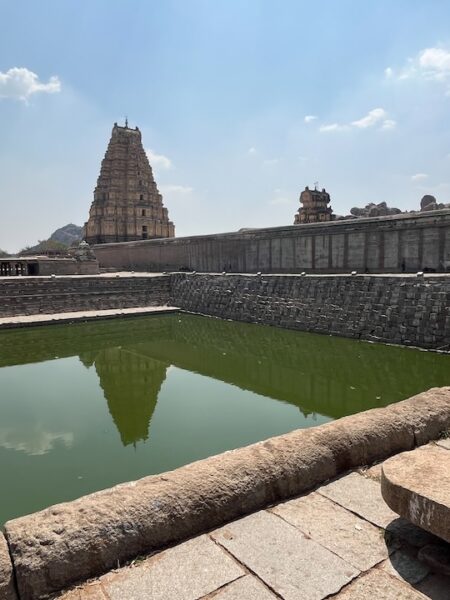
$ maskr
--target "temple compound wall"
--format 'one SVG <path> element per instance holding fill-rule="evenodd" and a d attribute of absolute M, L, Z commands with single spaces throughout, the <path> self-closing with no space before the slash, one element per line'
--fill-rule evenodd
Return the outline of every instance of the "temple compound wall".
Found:
<path fill-rule="evenodd" d="M 94 250 L 102 268 L 142 271 L 165 271 L 194 270 L 199 272 L 280 273 L 344 273 L 354 271 L 365 273 L 395 273 L 424 271 L 437 272 L 450 271 L 450 210 L 446 209 L 423 213 L 411 213 L 392 216 L 298 225 L 265 229 L 243 230 L 233 233 L 95 245 Z"/>

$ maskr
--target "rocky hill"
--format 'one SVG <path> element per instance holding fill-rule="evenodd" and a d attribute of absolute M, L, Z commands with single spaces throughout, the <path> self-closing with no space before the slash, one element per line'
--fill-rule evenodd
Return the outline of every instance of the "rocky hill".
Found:
<path fill-rule="evenodd" d="M 49 239 L 55 241 L 59 242 L 68 246 L 81 241 L 82 237 L 82 227 L 73 224 L 69 224 L 65 226 L 58 229 L 52 233 Z"/>
<path fill-rule="evenodd" d="M 72 224 L 68 224 L 52 233 L 50 237 L 46 240 L 39 240 L 37 245 L 22 249 L 19 254 L 23 256 L 40 255 L 65 255 L 69 247 L 73 245 L 76 246 L 82 240 L 82 227 Z"/>

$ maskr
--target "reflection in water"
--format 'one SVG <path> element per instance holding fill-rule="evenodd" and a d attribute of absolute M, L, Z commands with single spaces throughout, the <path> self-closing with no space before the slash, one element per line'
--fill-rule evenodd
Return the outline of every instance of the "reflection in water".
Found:
<path fill-rule="evenodd" d="M 147 440 L 149 424 L 153 413 L 162 384 L 166 377 L 167 365 L 148 357 L 140 355 L 127 348 L 119 347 L 115 347 L 98 351 L 93 361 L 111 416 L 120 434 L 121 440 L 124 446 Z M 81 354 L 80 358 L 85 365 L 89 364 Z"/>
<path fill-rule="evenodd" d="M 302 427 L 309 427 L 344 415 L 394 402 L 429 388 L 450 384 L 450 357 L 432 353 L 188 315 L 161 316 L 0 332 L 0 481 L 4 484 L 0 496 L 0 522 L 125 481 L 168 470 L 195 460 Z"/>
<path fill-rule="evenodd" d="M 87 368 L 94 366 L 112 418 L 124 446 L 149 439 L 149 426 L 168 367 L 172 365 L 193 372 L 296 406 L 304 416 L 317 414 L 335 418 L 403 399 L 430 387 L 449 384 L 449 357 L 410 349 L 391 347 L 344 339 L 186 315 L 172 315 L 163 317 L 59 326 L 2 333 L 2 344 L 0 348 L 0 366 L 29 363 L 76 355 Z M 55 434 L 41 445 L 50 447 L 58 437 L 67 445 L 70 441 L 61 434 Z M 0 440 L 0 445 L 15 447 L 7 432 Z"/>
<path fill-rule="evenodd" d="M 54 448 L 57 443 L 61 443 L 68 449 L 72 446 L 74 437 L 72 432 L 59 433 L 44 431 L 41 424 L 37 423 L 30 427 L 26 428 L 22 426 L 13 429 L 0 427 L 0 448 L 11 449 L 25 453 L 31 456 L 39 456 L 45 454 Z"/>

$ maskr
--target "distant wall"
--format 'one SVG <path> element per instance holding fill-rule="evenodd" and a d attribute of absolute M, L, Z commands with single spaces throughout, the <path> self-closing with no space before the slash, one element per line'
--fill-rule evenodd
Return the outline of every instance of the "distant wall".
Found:
<path fill-rule="evenodd" d="M 404 276 L 360 275 L 355 276 L 335 275 L 267 275 L 263 276 L 251 275 L 172 274 L 171 279 L 171 293 L 172 303 L 182 309 L 232 320 L 260 323 L 288 328 L 360 339 L 437 349 L 450 350 L 450 275 L 434 276 L 419 278 L 409 275 Z"/>
<path fill-rule="evenodd" d="M 54 278 L 48 277 L 28 277 L 0 278 L 0 318 L 14 316 L 44 313 L 48 314 L 86 310 L 100 310 L 118 308 L 141 307 L 167 304 L 169 296 L 169 277 L 162 276 L 132 277 L 63 277 Z"/>
<path fill-rule="evenodd" d="M 315 272 L 320 273 L 345 273 L 353 270 L 369 273 L 394 273 L 427 270 L 434 272 L 450 271 L 450 209 L 431 212 L 294 226 L 251 230 L 224 234 L 95 245 L 94 250 L 102 268 L 142 271 L 173 271 L 188 269 L 205 272 L 284 273 Z"/>

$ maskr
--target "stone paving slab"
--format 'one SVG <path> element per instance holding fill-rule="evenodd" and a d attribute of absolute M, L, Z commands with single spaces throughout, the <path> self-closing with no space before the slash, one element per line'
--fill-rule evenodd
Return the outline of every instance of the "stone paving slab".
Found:
<path fill-rule="evenodd" d="M 320 600 L 338 591 L 353 578 L 359 574 L 358 570 L 313 540 L 307 538 L 297 529 L 274 514 L 266 511 L 262 511 L 229 524 L 212 533 L 212 537 L 232 554 L 285 600 Z"/>
<path fill-rule="evenodd" d="M 60 596 L 61 600 L 109 600 L 99 583 L 95 583 L 91 584 L 87 584 L 82 588 L 73 590 Z"/>
<path fill-rule="evenodd" d="M 337 505 L 327 498 L 317 493 L 311 493 L 298 499 L 281 504 L 270 510 L 299 529 L 304 533 L 361 571 L 367 570 L 387 557 L 395 547 L 388 548 L 383 535 L 383 531 L 345 509 Z"/>
<path fill-rule="evenodd" d="M 447 438 L 439 440 L 435 443 L 440 447 L 445 448 L 445 449 L 450 450 L 450 438 Z"/>
<path fill-rule="evenodd" d="M 381 485 L 383 497 L 388 505 L 406 519 L 450 543 L 450 451 L 432 444 L 399 454 L 383 462 Z"/>
<path fill-rule="evenodd" d="M 245 571 L 221 548 L 208 537 L 203 535 L 167 550 L 148 559 L 138 566 L 113 575 L 103 581 L 103 587 L 109 600 L 196 600 L 206 595 L 232 581 L 244 575 Z"/>
<path fill-rule="evenodd" d="M 398 514 L 392 511 L 386 504 L 382 497 L 379 483 L 374 480 L 365 477 L 355 472 L 353 472 L 330 483 L 319 488 L 318 492 L 345 508 L 357 514 L 372 523 L 384 529 L 393 521 L 398 518 Z"/>
<path fill-rule="evenodd" d="M 277 596 L 273 594 L 257 579 L 250 574 L 235 581 L 216 592 L 204 598 L 203 600 L 277 600 Z"/>
<path fill-rule="evenodd" d="M 391 555 L 381 566 L 381 569 L 390 574 L 402 580 L 414 585 L 424 579 L 429 573 L 429 568 L 409 553 L 402 550 L 400 550 Z"/>
<path fill-rule="evenodd" d="M 425 598 L 421 593 L 414 590 L 412 588 L 386 573 L 378 569 L 373 570 L 357 579 L 349 585 L 336 596 L 332 599 L 347 600 L 425 600 Z"/>
<path fill-rule="evenodd" d="M 178 307 L 160 306 L 149 306 L 149 307 L 110 309 L 102 310 L 82 311 L 47 314 L 41 314 L 7 317 L 0 318 L 0 329 L 6 329 L 31 326 L 66 323 L 69 322 L 95 320 L 108 319 L 116 317 L 128 317 L 150 315 L 179 312 Z"/>

